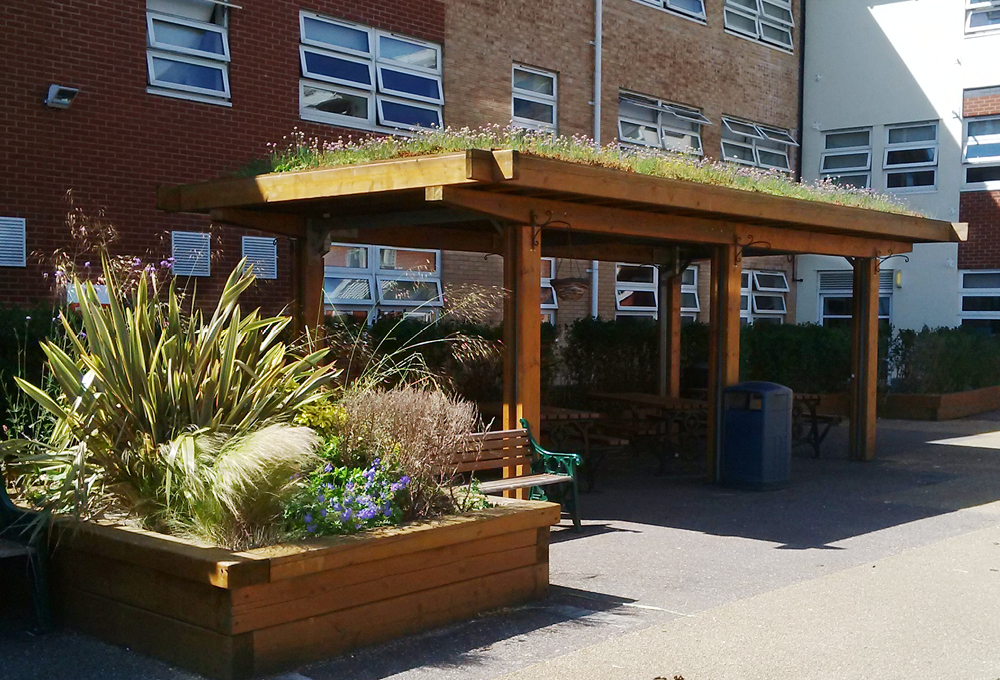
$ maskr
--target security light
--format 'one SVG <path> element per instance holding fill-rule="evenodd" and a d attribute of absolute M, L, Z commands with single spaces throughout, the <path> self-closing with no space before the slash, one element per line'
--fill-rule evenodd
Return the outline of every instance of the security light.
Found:
<path fill-rule="evenodd" d="M 55 84 L 51 84 L 48 89 L 47 95 L 43 103 L 50 108 L 57 108 L 64 109 L 68 108 L 79 92 L 78 88 L 67 87 Z"/>

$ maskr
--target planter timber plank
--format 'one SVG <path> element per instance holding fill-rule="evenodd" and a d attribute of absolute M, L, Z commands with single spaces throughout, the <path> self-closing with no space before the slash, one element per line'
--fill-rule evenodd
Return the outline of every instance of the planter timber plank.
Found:
<path fill-rule="evenodd" d="M 238 553 L 127 527 L 64 523 L 59 524 L 60 541 L 53 555 L 53 581 L 64 622 L 85 632 L 216 679 L 231 680 L 285 670 L 296 664 L 474 615 L 487 610 L 545 596 L 548 585 L 549 526 L 559 521 L 560 509 L 556 504 L 495 498 L 496 505 L 482 511 L 344 537 L 326 538 Z"/>

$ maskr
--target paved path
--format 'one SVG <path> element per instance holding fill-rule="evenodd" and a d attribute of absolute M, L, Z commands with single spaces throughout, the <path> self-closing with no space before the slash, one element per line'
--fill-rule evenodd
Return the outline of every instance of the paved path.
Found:
<path fill-rule="evenodd" d="M 659 478 L 645 472 L 608 480 L 582 499 L 585 528 L 579 535 L 562 526 L 554 531 L 551 553 L 552 594 L 547 600 L 299 668 L 288 680 L 490 680 L 511 674 L 519 678 L 670 678 L 679 673 L 687 680 L 738 678 L 966 678 L 1000 680 L 1000 606 L 995 568 L 1000 568 L 1000 450 L 981 447 L 991 437 L 937 444 L 933 442 L 997 431 L 997 418 L 938 423 L 879 421 L 879 460 L 866 464 L 848 462 L 836 453 L 846 449 L 846 427 L 836 428 L 824 446 L 824 459 L 794 458 L 792 484 L 786 489 L 764 493 L 729 491 L 692 480 Z M 0 605 L 0 680 L 71 678 L 79 680 L 190 680 L 195 676 L 66 630 L 37 639 L 4 627 L 4 608 Z M 0 572 L 0 588 L 18 574 Z"/>

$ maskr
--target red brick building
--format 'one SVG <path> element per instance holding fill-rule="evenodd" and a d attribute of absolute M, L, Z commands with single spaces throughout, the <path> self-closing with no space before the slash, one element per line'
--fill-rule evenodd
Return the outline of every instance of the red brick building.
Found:
<path fill-rule="evenodd" d="M 416 125 L 476 126 L 511 122 L 558 132 L 694 153 L 796 172 L 799 119 L 799 0 L 604 0 L 599 31 L 594 0 L 555 0 L 550 3 L 471 0 L 261 0 L 241 5 L 220 0 L 151 0 L 123 3 L 106 0 L 14 0 L 5 7 L 0 24 L 5 37 L 5 67 L 0 74 L 6 159 L 0 191 L 0 287 L 3 302 L 24 305 L 53 296 L 46 255 L 68 243 L 66 193 L 88 214 L 104 213 L 120 232 L 114 248 L 156 262 L 173 255 L 179 274 L 193 275 L 199 290 L 211 294 L 245 252 L 258 262 L 264 277 L 255 291 L 256 301 L 272 311 L 290 302 L 291 243 L 188 216 L 162 214 L 154 206 L 157 185 L 205 180 L 235 170 L 294 132 L 327 139 L 373 132 L 390 133 Z M 453 281 L 500 284 L 500 262 L 467 254 L 340 250 L 332 248 L 327 292 L 331 303 L 345 308 L 407 310 Z M 547 311 L 560 324 L 587 313 L 650 315 L 655 276 L 649 268 L 620 268 L 610 262 L 599 269 L 597 303 L 549 300 Z M 689 316 L 698 315 L 697 286 L 708 279 L 694 273 L 689 281 Z M 551 263 L 551 275 L 590 271 L 590 263 Z M 787 263 L 780 259 L 754 266 L 784 269 Z M 595 69 L 595 42 L 600 42 L 600 70 Z M 773 308 L 760 318 L 786 319 Z"/>

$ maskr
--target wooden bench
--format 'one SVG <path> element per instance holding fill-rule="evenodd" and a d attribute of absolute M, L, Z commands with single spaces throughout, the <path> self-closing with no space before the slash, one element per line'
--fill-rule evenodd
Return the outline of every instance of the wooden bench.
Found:
<path fill-rule="evenodd" d="M 529 474 L 478 482 L 479 490 L 487 494 L 495 494 L 522 489 L 530 489 L 530 498 L 537 500 L 559 500 L 570 514 L 576 531 L 580 530 L 577 475 L 577 470 L 581 462 L 580 457 L 573 453 L 555 453 L 542 448 L 533 437 L 526 421 L 521 419 L 522 429 L 475 433 L 467 440 L 464 447 L 447 455 L 439 465 L 445 474 L 467 474 L 474 478 L 477 472 L 498 471 L 508 467 L 515 466 L 530 470 Z M 545 492 L 544 488 L 567 486 L 561 493 Z"/>
<path fill-rule="evenodd" d="M 0 466 L 0 559 L 11 558 L 27 558 L 32 575 L 33 600 L 39 630 L 44 632 L 50 629 L 51 625 L 46 569 L 46 556 L 44 546 L 44 532 L 39 530 L 35 522 L 36 514 L 18 507 L 12 502 L 7 493 L 2 466 Z"/>

